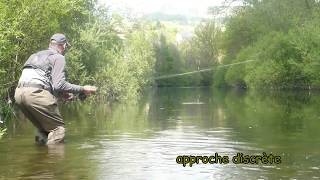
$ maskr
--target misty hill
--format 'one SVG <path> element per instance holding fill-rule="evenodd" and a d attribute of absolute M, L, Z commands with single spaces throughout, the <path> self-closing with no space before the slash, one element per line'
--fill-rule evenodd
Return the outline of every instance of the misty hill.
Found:
<path fill-rule="evenodd" d="M 167 21 L 176 22 L 180 24 L 188 24 L 192 22 L 199 22 L 203 19 L 199 17 L 188 17 L 183 15 L 175 14 L 166 14 L 161 12 L 157 12 L 155 13 L 147 14 L 143 16 L 143 18 L 154 21 Z"/>

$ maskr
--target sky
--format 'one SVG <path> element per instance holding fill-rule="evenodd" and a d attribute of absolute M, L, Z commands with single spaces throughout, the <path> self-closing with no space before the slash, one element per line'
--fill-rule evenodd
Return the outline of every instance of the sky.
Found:
<path fill-rule="evenodd" d="M 139 15 L 148 14 L 157 12 L 161 12 L 167 14 L 176 14 L 188 16 L 199 17 L 207 17 L 208 7 L 214 6 L 218 6 L 223 4 L 224 0 L 98 0 L 99 3 L 109 7 L 114 11 L 123 12 L 128 12 Z"/>

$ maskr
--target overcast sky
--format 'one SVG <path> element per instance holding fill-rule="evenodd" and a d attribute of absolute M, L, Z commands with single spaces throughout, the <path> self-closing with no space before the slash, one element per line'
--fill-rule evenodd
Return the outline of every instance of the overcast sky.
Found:
<path fill-rule="evenodd" d="M 98 2 L 105 5 L 110 7 L 114 11 L 130 11 L 135 14 L 147 14 L 156 12 L 160 12 L 168 14 L 177 14 L 191 16 L 205 17 L 207 14 L 208 7 L 221 5 L 225 0 L 99 0 Z"/>

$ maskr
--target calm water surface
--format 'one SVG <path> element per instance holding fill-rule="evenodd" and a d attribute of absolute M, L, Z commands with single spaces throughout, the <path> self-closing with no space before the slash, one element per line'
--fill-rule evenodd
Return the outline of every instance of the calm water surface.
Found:
<path fill-rule="evenodd" d="M 170 179 L 174 180 L 181 179 L 320 179 L 320 94 L 307 92 L 262 93 L 225 91 L 202 88 L 161 88 L 152 90 L 134 105 L 112 104 L 94 104 L 74 102 L 62 105 L 61 110 L 66 122 L 67 133 L 65 144 L 49 147 L 35 145 L 33 141 L 34 137 L 34 129 L 29 122 L 19 115 L 8 123 L 8 133 L 0 142 L 0 179 L 132 179 Z M 237 152 L 260 155 L 264 152 L 281 156 L 281 164 L 264 165 L 260 163 L 256 165 L 246 164 L 195 164 L 191 167 L 175 163 L 178 155 L 194 155 L 211 156 L 216 152 L 231 159 Z"/>

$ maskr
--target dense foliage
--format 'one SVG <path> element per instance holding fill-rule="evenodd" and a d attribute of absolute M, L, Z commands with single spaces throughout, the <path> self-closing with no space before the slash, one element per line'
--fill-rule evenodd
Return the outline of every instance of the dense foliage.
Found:
<path fill-rule="evenodd" d="M 223 35 L 221 48 L 225 54 L 224 63 L 233 63 L 251 60 L 255 60 L 256 62 L 231 67 L 221 72 L 216 72 L 215 76 L 221 76 L 224 78 L 217 78 L 217 84 L 227 84 L 235 86 L 239 86 L 257 88 L 271 88 L 275 89 L 288 88 L 318 88 L 320 79 L 319 72 L 320 38 L 319 34 L 320 16 L 320 5 L 318 1 L 312 0 L 284 0 L 280 1 L 274 0 L 251 0 L 246 2 L 245 6 L 237 9 L 232 16 L 228 18 Z"/>
<path fill-rule="evenodd" d="M 12 100 L 9 98 L 13 96 L 14 90 L 21 72 L 22 65 L 31 54 L 37 51 L 48 47 L 48 40 L 51 35 L 56 32 L 63 32 L 66 34 L 72 39 L 79 36 L 78 30 L 87 22 L 94 7 L 94 3 L 87 0 L 60 1 L 54 0 L 49 1 L 31 0 L 14 0 L 10 1 L 6 0 L 0 0 L 0 110 L 3 120 L 12 114 L 12 108 L 10 108 Z"/>
<path fill-rule="evenodd" d="M 0 111 L 3 117 L 10 114 L 13 94 L 22 70 L 22 66 L 28 57 L 33 53 L 48 48 L 49 40 L 50 36 L 55 33 L 60 32 L 65 34 L 71 42 L 72 46 L 67 53 L 67 70 L 68 80 L 73 83 L 82 85 L 89 84 L 95 85 L 99 87 L 99 91 L 97 95 L 108 100 L 125 100 L 137 96 L 144 86 L 149 83 L 153 72 L 155 60 L 153 45 L 156 37 L 152 24 L 134 19 L 127 20 L 118 15 L 111 14 L 108 10 L 97 6 L 96 1 L 86 0 L 52 0 L 48 1 L 34 0 L 16 0 L 10 1 L 4 0 L 0 0 L 0 98 Z"/>

